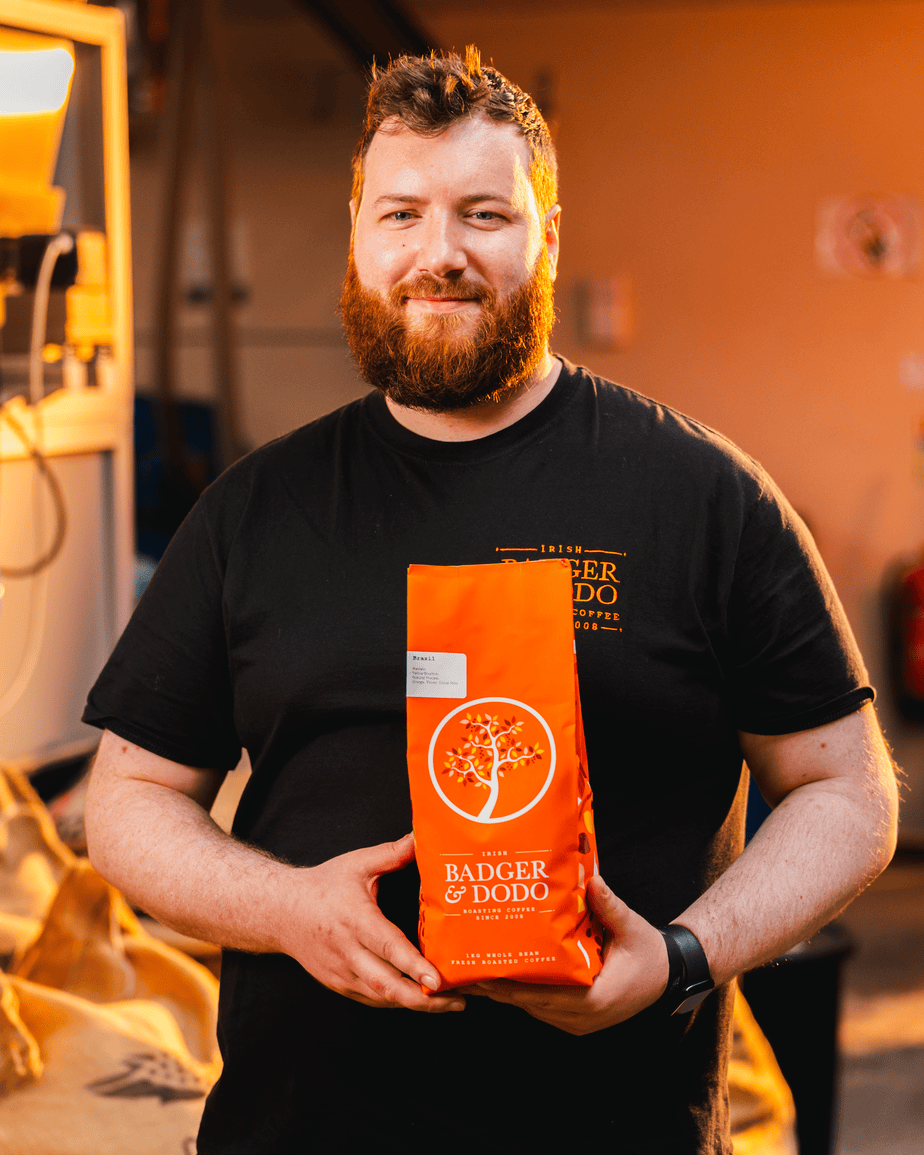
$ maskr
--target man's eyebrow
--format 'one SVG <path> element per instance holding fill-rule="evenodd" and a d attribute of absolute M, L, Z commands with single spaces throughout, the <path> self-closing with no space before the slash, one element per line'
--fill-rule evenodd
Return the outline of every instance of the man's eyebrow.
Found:
<path fill-rule="evenodd" d="M 509 197 L 499 193 L 491 192 L 478 192 L 462 197 L 458 203 L 464 207 L 469 207 L 474 204 L 488 202 L 499 202 L 510 206 L 512 202 Z M 376 208 L 391 204 L 418 205 L 425 203 L 427 198 L 408 194 L 394 194 L 390 193 L 379 196 L 372 204 Z"/>
<path fill-rule="evenodd" d="M 460 199 L 459 204 L 467 207 L 477 203 L 490 202 L 499 202 L 509 206 L 512 203 L 509 197 L 495 192 L 481 192 L 468 195 Z"/>
<path fill-rule="evenodd" d="M 376 208 L 384 204 L 390 204 L 394 203 L 415 205 L 423 203 L 424 199 L 418 196 L 398 194 L 384 194 L 375 199 L 373 204 Z"/>

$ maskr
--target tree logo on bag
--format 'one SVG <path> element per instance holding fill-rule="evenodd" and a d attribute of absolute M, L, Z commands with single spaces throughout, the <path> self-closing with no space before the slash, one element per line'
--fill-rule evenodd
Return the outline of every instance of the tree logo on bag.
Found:
<path fill-rule="evenodd" d="M 430 778 L 440 798 L 453 812 L 478 823 L 499 823 L 516 819 L 531 810 L 547 792 L 554 774 L 556 758 L 555 742 L 549 725 L 539 713 L 525 703 L 510 698 L 483 698 L 466 702 L 446 715 L 435 729 L 430 744 L 428 757 Z"/>

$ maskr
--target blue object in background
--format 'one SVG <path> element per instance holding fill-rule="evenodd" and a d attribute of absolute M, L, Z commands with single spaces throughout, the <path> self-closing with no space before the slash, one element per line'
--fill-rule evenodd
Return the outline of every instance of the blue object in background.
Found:
<path fill-rule="evenodd" d="M 156 568 L 156 561 L 148 556 L 136 554 L 135 561 L 135 582 L 134 597 L 135 605 L 139 601 L 151 579 Z"/>
<path fill-rule="evenodd" d="M 750 780 L 746 812 L 746 820 L 745 841 L 749 842 L 763 822 L 771 813 L 772 809 L 763 797 L 752 776 Z"/>
<path fill-rule="evenodd" d="M 167 545 L 199 494 L 218 474 L 215 446 L 215 414 L 212 406 L 188 401 L 177 403 L 182 435 L 183 463 L 180 469 L 177 463 L 164 462 L 158 435 L 159 401 L 136 393 L 134 413 L 136 552 L 157 562 L 163 554 Z"/>

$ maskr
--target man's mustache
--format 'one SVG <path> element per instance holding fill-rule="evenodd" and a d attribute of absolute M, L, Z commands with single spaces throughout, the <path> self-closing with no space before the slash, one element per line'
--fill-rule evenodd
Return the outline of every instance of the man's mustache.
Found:
<path fill-rule="evenodd" d="M 393 303 L 403 305 L 408 298 L 457 299 L 491 302 L 495 295 L 489 290 L 466 281 L 446 282 L 428 275 L 422 275 L 411 281 L 402 282 L 393 289 L 391 295 Z"/>

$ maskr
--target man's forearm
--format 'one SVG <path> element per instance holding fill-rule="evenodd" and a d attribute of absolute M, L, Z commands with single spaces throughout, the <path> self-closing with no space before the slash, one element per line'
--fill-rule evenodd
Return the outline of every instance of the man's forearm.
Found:
<path fill-rule="evenodd" d="M 742 746 L 768 800 L 778 805 L 745 851 L 713 886 L 675 920 L 698 935 L 717 985 L 784 952 L 828 921 L 886 866 L 894 850 L 897 801 L 894 771 L 871 706 L 850 716 L 808 732 L 777 736 L 742 735 Z M 578 1036 L 618 1024 L 653 1003 L 665 989 L 668 967 L 665 942 L 656 929 L 594 877 L 588 884 L 588 900 L 608 932 L 603 968 L 590 989 L 493 982 L 462 990 L 517 1006 L 545 1022 Z"/>
<path fill-rule="evenodd" d="M 292 867 L 228 836 L 215 825 L 207 811 L 217 791 L 220 775 L 168 761 L 109 732 L 105 733 L 87 797 L 87 832 L 91 858 L 100 873 L 163 923 L 186 934 L 240 950 L 287 953 L 330 990 L 373 1007 L 399 1007 L 431 1013 L 463 1009 L 464 1003 L 457 996 L 428 994 L 439 986 L 439 973 L 382 913 L 376 902 L 379 877 L 407 866 L 414 858 L 413 837 L 354 850 L 312 867 Z"/>
<path fill-rule="evenodd" d="M 231 838 L 216 825 L 199 802 L 168 787 L 148 782 L 109 779 L 93 783 L 88 796 L 87 823 L 90 858 L 99 872 L 147 912 L 166 925 L 185 934 L 228 947 L 259 952 L 284 950 L 279 931 L 286 919 L 286 896 L 297 870 Z"/>
<path fill-rule="evenodd" d="M 778 956 L 831 920 L 886 867 L 895 849 L 897 799 L 892 765 L 883 745 L 872 756 L 868 775 L 852 779 L 840 778 L 809 782 L 792 790 L 769 815 L 743 853 L 713 886 L 675 920 L 695 933 L 703 945 L 714 981 L 718 984 Z"/>

